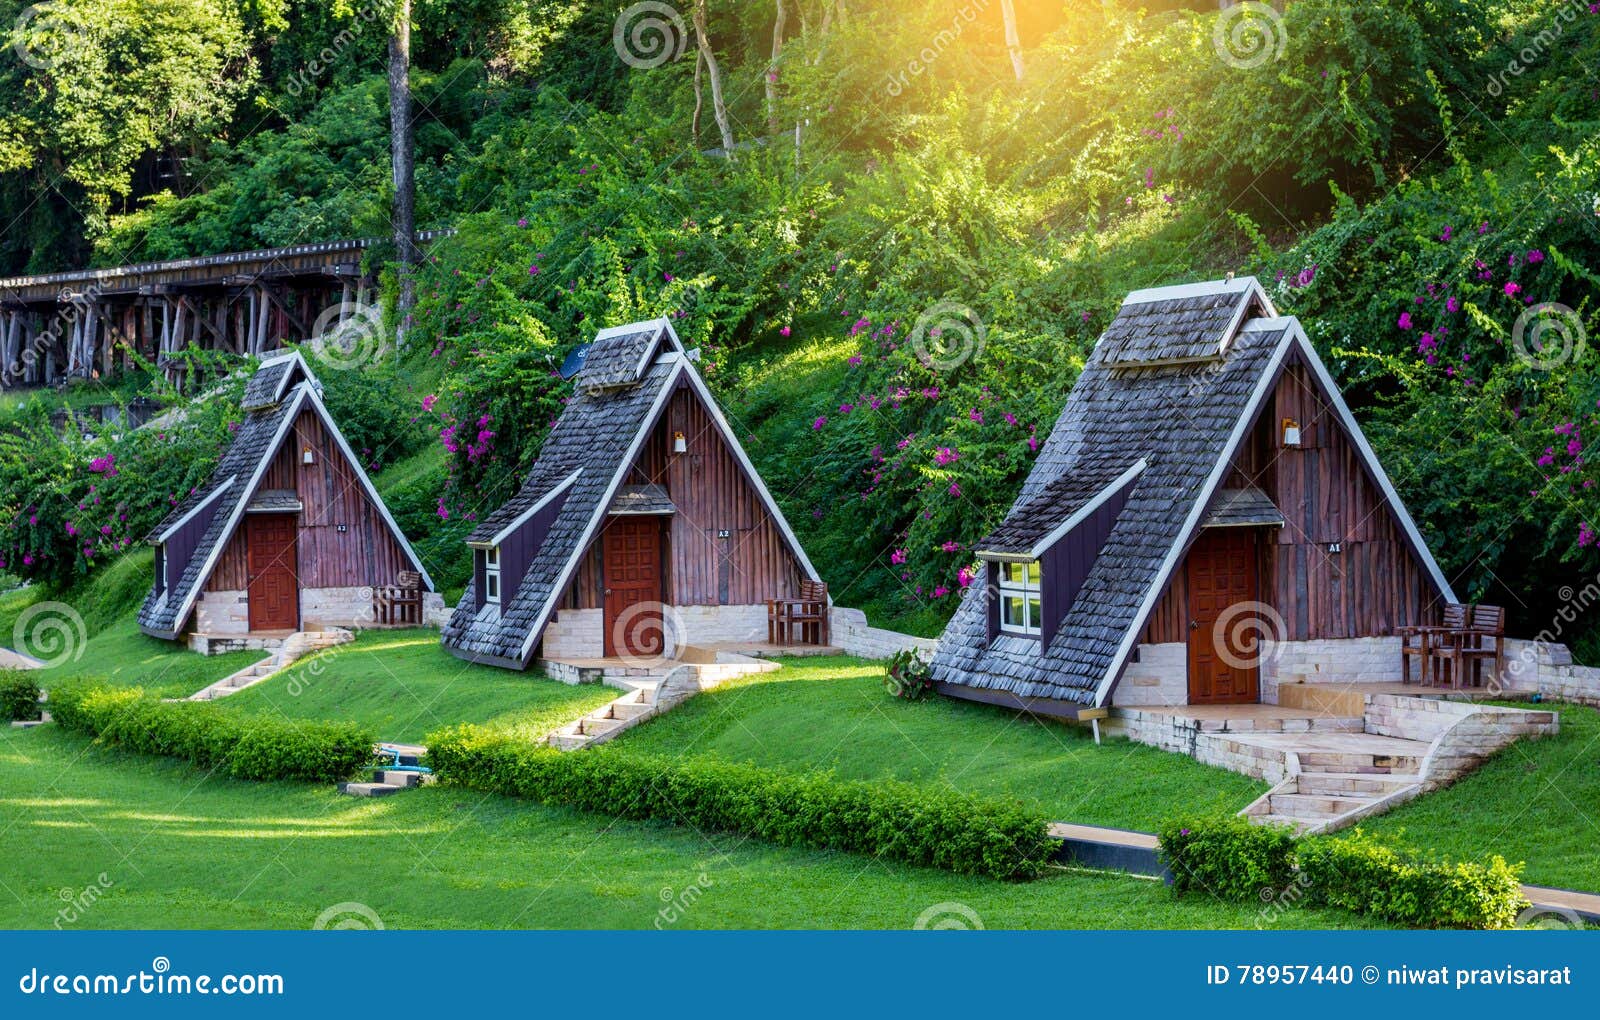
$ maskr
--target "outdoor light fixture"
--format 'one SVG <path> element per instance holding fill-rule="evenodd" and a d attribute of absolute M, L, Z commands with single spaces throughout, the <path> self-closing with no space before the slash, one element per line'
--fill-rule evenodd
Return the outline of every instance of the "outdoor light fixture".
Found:
<path fill-rule="evenodd" d="M 315 459 L 313 449 L 308 445 L 303 447 L 302 460 L 303 464 L 311 465 L 315 463 Z"/>
<path fill-rule="evenodd" d="M 686 438 L 684 432 L 680 431 L 674 431 L 673 448 L 674 453 L 682 454 L 686 452 Z"/>
<path fill-rule="evenodd" d="M 1297 447 L 1301 445 L 1301 431 L 1299 423 L 1294 419 L 1285 417 L 1282 421 L 1282 445 L 1286 447 Z"/>

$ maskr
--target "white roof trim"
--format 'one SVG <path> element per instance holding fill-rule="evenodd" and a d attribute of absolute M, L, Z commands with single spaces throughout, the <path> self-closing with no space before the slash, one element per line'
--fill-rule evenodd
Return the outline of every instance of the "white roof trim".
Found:
<path fill-rule="evenodd" d="M 262 478 L 298 414 L 299 407 L 311 390 L 311 386 L 301 386 L 293 403 L 285 413 L 277 431 L 263 456 L 259 459 L 231 512 L 218 539 L 208 553 L 190 591 L 185 596 L 173 618 L 172 632 L 176 634 L 181 631 L 197 597 L 205 584 L 243 516 L 249 498 Z"/>
<path fill-rule="evenodd" d="M 286 360 L 297 362 L 308 380 L 315 385 L 321 385 L 298 349 L 291 349 L 262 359 L 259 363 L 257 371 Z M 294 377 L 291 369 L 278 382 L 274 390 L 272 404 L 258 406 L 271 406 L 281 402 L 285 395 L 289 380 Z"/>
<path fill-rule="evenodd" d="M 1413 545 L 1414 549 L 1447 601 L 1458 601 L 1453 589 L 1432 555 L 1413 519 L 1364 435 L 1327 368 L 1298 322 L 1293 320 L 1292 335 L 1299 345 L 1301 352 L 1325 391 L 1325 395 L 1339 416 L 1350 437 Z"/>
<path fill-rule="evenodd" d="M 1120 307 L 1163 301 L 1168 301 L 1215 295 L 1234 294 L 1252 291 L 1263 303 L 1269 317 L 1275 317 L 1278 313 L 1255 276 L 1243 276 L 1229 279 L 1207 281 L 1137 290 L 1128 294 Z"/>
<path fill-rule="evenodd" d="M 1198 525 L 1246 433 L 1277 380 L 1288 352 L 1296 348 L 1302 353 L 1361 456 L 1399 520 L 1430 575 L 1448 602 L 1458 600 L 1432 555 L 1327 370 L 1295 316 L 1274 318 L 1285 331 L 1214 467 L 1202 487 L 1189 514 L 1147 592 L 1096 690 L 1095 707 L 1102 707 L 1131 650 L 1185 550 L 1188 538 L 1198 530 Z"/>
<path fill-rule="evenodd" d="M 231 476 L 209 495 L 204 498 L 182 517 L 157 536 L 156 543 L 165 543 L 194 517 L 224 493 L 230 489 L 237 480 L 238 475 Z"/>
<path fill-rule="evenodd" d="M 573 485 L 584 470 L 580 467 L 560 481 L 535 503 L 521 513 L 487 541 L 473 542 L 466 543 L 471 547 L 480 549 L 498 547 L 516 530 L 539 511 L 549 504 L 555 498 Z"/>
<path fill-rule="evenodd" d="M 1079 525 L 1147 469 L 1148 461 L 1141 457 L 1136 463 L 1100 490 L 1081 507 L 1039 540 L 1025 554 L 1006 553 L 977 550 L 975 554 L 981 559 L 991 559 L 997 561 L 1012 561 L 1024 558 L 1029 562 L 1040 559 L 1044 552 Z"/>
<path fill-rule="evenodd" d="M 355 472 L 360 483 L 387 526 L 421 576 L 426 590 L 435 591 L 435 586 L 427 570 L 393 517 L 339 428 L 327 410 L 314 384 L 303 387 L 328 431 L 333 436 L 344 456 Z M 270 460 L 278 445 L 275 441 L 273 452 L 264 460 Z"/>
<path fill-rule="evenodd" d="M 545 600 L 526 635 L 518 657 L 525 664 L 555 607 L 559 595 L 571 581 L 571 577 L 607 515 L 606 511 L 637 456 L 654 423 L 673 393 L 677 379 L 688 366 L 681 353 L 674 352 L 661 358 L 661 362 L 677 362 L 681 367 L 662 382 L 661 388 L 624 454 L 588 522 L 552 586 L 550 594 Z M 526 574 L 519 585 L 527 580 Z"/>

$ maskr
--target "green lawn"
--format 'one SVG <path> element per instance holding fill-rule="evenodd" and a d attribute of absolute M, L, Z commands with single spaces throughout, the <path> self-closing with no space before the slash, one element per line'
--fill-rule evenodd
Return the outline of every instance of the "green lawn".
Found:
<path fill-rule="evenodd" d="M 1077 928 L 1359 927 L 1362 919 L 1337 911 L 1291 910 L 1272 918 L 1257 903 L 1223 904 L 1196 896 L 1177 902 L 1159 882 L 1064 872 L 1032 883 L 1012 884 L 890 864 L 860 856 L 792 850 L 669 826 L 622 822 L 444 787 L 427 788 L 380 800 L 353 800 L 325 786 L 250 783 L 209 777 L 181 763 L 103 749 L 51 727 L 25 731 L 0 729 L 0 846 L 0 928 L 51 928 L 63 906 L 61 889 L 81 890 L 105 877 L 109 887 L 74 928 L 307 928 L 323 910 L 348 902 L 365 904 L 391 928 L 636 928 L 653 926 L 667 900 L 689 896 L 681 927 L 909 928 L 923 912 L 970 908 L 988 928 Z"/>
<path fill-rule="evenodd" d="M 350 720 L 372 726 L 381 739 L 419 743 L 429 730 L 461 722 L 492 724 L 534 740 L 621 695 L 620 691 L 599 685 L 570 686 L 533 673 L 521 673 L 466 663 L 442 649 L 437 629 L 362 632 L 354 642 L 300 661 L 263 682 L 218 702 L 230 710 L 310 720 Z"/>
<path fill-rule="evenodd" d="M 618 747 L 672 755 L 709 754 L 791 769 L 831 768 L 842 777 L 868 779 L 891 777 L 920 784 L 947 786 L 975 795 L 1013 795 L 1061 820 L 1151 831 L 1177 813 L 1219 807 L 1237 811 L 1266 789 L 1267 784 L 1118 738 L 1096 747 L 1087 727 L 1037 721 L 1016 712 L 937 697 L 914 703 L 893 699 L 883 689 L 881 664 L 842 658 L 789 659 L 781 671 L 747 679 L 699 696 L 668 714 L 618 738 Z"/>
<path fill-rule="evenodd" d="M 1402 836 L 1407 842 L 1460 859 L 1477 859 L 1497 853 L 1513 862 L 1526 861 L 1525 882 L 1600 892 L 1600 712 L 1583 706 L 1550 705 L 1560 713 L 1560 734 L 1554 738 L 1514 743 L 1475 772 L 1449 788 L 1422 797 L 1362 826 L 1375 832 Z M 1529 707 L 1524 703 L 1507 702 L 1512 707 Z"/>

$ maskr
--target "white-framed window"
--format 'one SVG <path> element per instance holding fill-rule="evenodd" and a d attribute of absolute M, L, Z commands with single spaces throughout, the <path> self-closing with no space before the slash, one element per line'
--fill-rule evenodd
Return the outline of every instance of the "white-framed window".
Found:
<path fill-rule="evenodd" d="M 484 596 L 487 603 L 499 605 L 501 601 L 501 577 L 500 556 L 498 547 L 492 547 L 484 551 Z"/>
<path fill-rule="evenodd" d="M 1040 635 L 1042 612 L 1040 588 L 1041 571 L 1039 563 L 1035 561 L 1026 563 L 997 563 L 999 577 L 998 592 L 1000 603 L 1000 627 L 1003 632 L 1024 635 Z"/>

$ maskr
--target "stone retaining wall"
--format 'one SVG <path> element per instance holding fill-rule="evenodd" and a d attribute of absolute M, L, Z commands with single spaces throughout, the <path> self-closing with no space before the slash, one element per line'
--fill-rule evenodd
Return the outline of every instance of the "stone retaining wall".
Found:
<path fill-rule="evenodd" d="M 1188 700 L 1187 677 L 1187 643 L 1139 644 L 1136 661 L 1130 663 L 1112 694 L 1111 706 L 1169 706 L 1186 704 Z"/>
<path fill-rule="evenodd" d="M 851 655 L 874 659 L 886 659 L 907 648 L 917 651 L 924 660 L 930 659 L 938 643 L 936 639 L 922 638 L 884 629 L 869 626 L 865 614 L 861 610 L 835 606 L 831 608 L 829 643 Z"/>
<path fill-rule="evenodd" d="M 1517 692 L 1538 693 L 1546 699 L 1600 706 L 1600 669 L 1574 664 L 1568 647 L 1561 643 L 1507 639 L 1507 658 L 1504 682 L 1508 690 Z"/>

